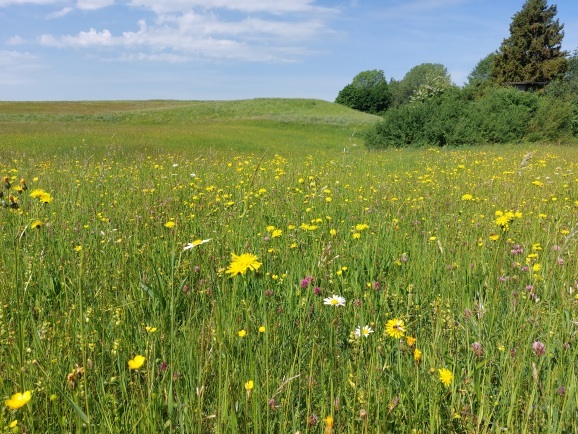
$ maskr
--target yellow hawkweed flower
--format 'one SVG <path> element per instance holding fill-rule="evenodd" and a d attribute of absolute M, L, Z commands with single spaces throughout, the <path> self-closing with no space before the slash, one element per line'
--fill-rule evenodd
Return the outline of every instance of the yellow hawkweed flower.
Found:
<path fill-rule="evenodd" d="M 397 319 L 392 319 L 387 322 L 385 331 L 387 335 L 396 339 L 399 339 L 403 337 L 405 333 L 405 326 L 403 320 Z"/>
<path fill-rule="evenodd" d="M 241 337 L 241 338 L 246 336 L 247 332 L 245 329 L 241 329 L 243 330 L 238 331 L 238 336 Z"/>
<path fill-rule="evenodd" d="M 247 392 L 253 389 L 254 388 L 254 384 L 253 380 L 248 380 L 244 385 L 244 386 Z"/>
<path fill-rule="evenodd" d="M 453 379 L 453 375 L 451 371 L 445 368 L 440 368 L 442 369 L 438 369 L 439 378 L 442 383 L 447 387 L 451 384 Z"/>
<path fill-rule="evenodd" d="M 231 252 L 232 260 L 229 266 L 225 272 L 233 276 L 240 274 L 244 275 L 248 269 L 249 270 L 255 271 L 263 265 L 258 261 L 258 257 L 255 255 L 247 253 L 239 255 L 232 253 Z"/>

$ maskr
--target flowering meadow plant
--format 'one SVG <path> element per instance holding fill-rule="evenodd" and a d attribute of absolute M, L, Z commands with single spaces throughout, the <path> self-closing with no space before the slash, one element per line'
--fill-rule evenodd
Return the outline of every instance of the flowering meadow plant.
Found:
<path fill-rule="evenodd" d="M 249 121 L 241 117 L 222 125 L 228 105 L 155 101 L 139 112 L 120 110 L 98 114 L 100 103 L 80 105 L 85 114 L 63 114 L 49 122 L 27 123 L 26 144 L 8 115 L 1 117 L 0 202 L 0 353 L 5 432 L 24 432 L 416 432 L 573 432 L 578 423 L 576 387 L 578 300 L 578 149 L 541 145 L 502 147 L 409 149 L 367 153 L 362 147 L 341 146 L 351 138 L 350 124 L 337 124 L 341 112 L 324 118 L 325 123 L 291 125 L 285 112 L 272 105 L 266 117 Z M 165 125 L 162 107 L 168 104 L 180 123 Z M 58 126 L 51 145 L 34 148 L 48 136 Z M 191 109 L 203 112 L 203 122 L 189 117 Z M 210 130 L 220 139 L 196 140 Z M 307 111 L 321 102 L 300 102 Z M 227 134 L 232 135 L 226 146 L 219 141 Z M 533 159 L 520 164 L 531 150 Z"/>

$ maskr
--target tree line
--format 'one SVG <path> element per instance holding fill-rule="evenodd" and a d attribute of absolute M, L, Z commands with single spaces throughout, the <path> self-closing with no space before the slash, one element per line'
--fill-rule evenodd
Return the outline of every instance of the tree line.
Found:
<path fill-rule="evenodd" d="M 400 80 L 387 80 L 382 70 L 363 71 L 339 92 L 335 102 L 364 112 L 381 115 L 382 119 L 365 136 L 366 147 L 374 149 L 392 147 L 461 145 L 491 143 L 509 143 L 521 141 L 559 141 L 578 136 L 578 50 L 570 55 L 560 48 L 564 35 L 563 26 L 556 17 L 557 5 L 548 6 L 547 0 L 527 0 L 520 11 L 515 14 L 510 25 L 510 36 L 504 39 L 499 49 L 480 60 L 469 75 L 467 83 L 461 87 L 454 85 L 446 68 L 442 64 L 426 63 L 415 66 Z"/>

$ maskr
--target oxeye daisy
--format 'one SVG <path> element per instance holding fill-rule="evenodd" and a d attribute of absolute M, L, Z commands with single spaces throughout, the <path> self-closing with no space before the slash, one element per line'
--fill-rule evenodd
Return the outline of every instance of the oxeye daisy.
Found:
<path fill-rule="evenodd" d="M 370 334 L 374 332 L 374 330 L 368 325 L 361 327 L 357 327 L 354 333 L 357 338 L 362 337 L 362 336 L 366 338 L 369 337 Z"/>
<path fill-rule="evenodd" d="M 345 298 L 335 294 L 331 297 L 325 298 L 324 300 L 324 304 L 327 305 L 337 307 L 341 306 L 345 306 L 346 300 Z"/>

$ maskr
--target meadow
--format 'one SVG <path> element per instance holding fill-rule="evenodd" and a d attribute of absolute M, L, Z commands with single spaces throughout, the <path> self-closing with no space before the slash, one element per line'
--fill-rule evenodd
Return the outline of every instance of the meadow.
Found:
<path fill-rule="evenodd" d="M 571 433 L 578 424 L 577 366 L 578 358 L 578 148 L 544 144 L 367 151 L 358 136 L 379 118 L 318 100 L 265 100 L 226 102 L 145 101 L 138 102 L 0 103 L 0 244 L 0 390 L 3 401 L 0 422 L 2 432 L 43 433 L 130 433 L 135 432 L 224 433 Z"/>

